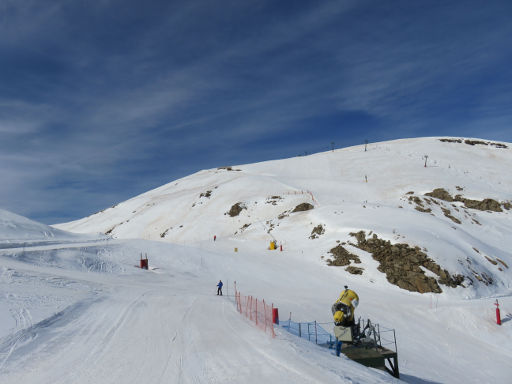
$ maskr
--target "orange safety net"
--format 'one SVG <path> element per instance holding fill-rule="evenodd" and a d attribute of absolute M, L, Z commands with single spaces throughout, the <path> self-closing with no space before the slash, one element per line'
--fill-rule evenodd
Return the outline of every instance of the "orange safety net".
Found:
<path fill-rule="evenodd" d="M 251 296 L 246 296 L 235 290 L 235 298 L 238 312 L 253 322 L 259 328 L 270 334 L 273 338 L 275 335 L 273 324 L 273 304 L 271 305 L 266 304 L 264 300 L 259 300 Z"/>

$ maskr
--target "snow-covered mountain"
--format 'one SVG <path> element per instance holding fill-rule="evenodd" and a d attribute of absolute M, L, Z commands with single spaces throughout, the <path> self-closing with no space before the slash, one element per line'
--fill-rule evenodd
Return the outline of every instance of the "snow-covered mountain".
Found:
<path fill-rule="evenodd" d="M 170 183 L 83 219 L 54 227 L 75 232 L 102 232 L 117 238 L 140 238 L 184 244 L 196 244 L 210 240 L 215 236 L 259 245 L 263 252 L 274 239 L 287 250 L 302 250 L 321 263 L 331 262 L 344 265 L 352 273 L 361 273 L 360 279 L 372 281 L 384 272 L 388 281 L 408 290 L 423 292 L 455 291 L 464 296 L 479 296 L 508 291 L 512 281 L 512 237 L 512 149 L 509 144 L 477 139 L 449 138 L 418 138 L 376 143 L 283 160 L 205 170 Z M 331 252 L 334 248 L 338 255 L 336 260 Z M 364 230 L 364 235 L 354 236 Z"/>
<path fill-rule="evenodd" d="M 240 383 L 385 383 L 398 382 L 387 373 L 363 366 L 276 327 L 276 338 L 271 338 L 238 313 L 233 298 L 234 281 L 241 292 L 274 303 L 283 319 L 316 322 L 331 331 L 331 305 L 347 283 L 361 298 L 355 314 L 396 331 L 401 379 L 408 383 L 457 383 L 508 382 L 512 374 L 512 328 L 511 251 L 512 150 L 509 144 L 477 139 L 423 138 L 371 144 L 297 158 L 202 171 L 173 182 L 78 221 L 57 225 L 55 230 L 2 210 L 0 215 L 0 299 L 0 382 L 5 383 Z M 149 257 L 149 271 L 135 268 L 142 254 Z M 503 325 L 495 324 L 495 299 L 499 299 Z M 225 283 L 225 296 L 215 296 L 218 279 Z M 269 250 L 270 242 L 275 240 L 278 250 Z"/>

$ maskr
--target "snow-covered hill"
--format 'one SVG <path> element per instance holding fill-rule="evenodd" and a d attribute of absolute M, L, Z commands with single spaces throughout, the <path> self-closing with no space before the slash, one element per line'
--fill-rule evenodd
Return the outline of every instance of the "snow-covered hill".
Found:
<path fill-rule="evenodd" d="M 368 282 L 381 277 L 377 267 L 387 271 L 388 280 L 413 291 L 428 292 L 455 290 L 464 297 L 478 297 L 510 291 L 512 280 L 512 239 L 509 235 L 512 230 L 512 149 L 509 144 L 476 139 L 444 138 L 420 138 L 377 143 L 347 148 L 303 157 L 201 171 L 153 190 L 83 219 L 54 227 L 75 232 L 102 232 L 117 238 L 140 238 L 184 244 L 199 244 L 216 236 L 261 247 L 263 253 L 273 239 L 287 250 L 302 250 L 321 263 L 333 258 L 329 251 L 343 242 L 343 248 L 359 257 L 360 263 L 351 262 L 351 270 Z M 389 246 L 400 243 L 420 248 L 423 255 L 406 251 L 375 264 L 371 244 L 359 244 L 353 234 L 360 231 L 390 242 Z M 392 275 L 396 258 L 413 257 Z M 298 205 L 311 204 L 311 210 L 294 212 Z M 398 280 L 404 269 L 410 273 L 409 279 Z M 430 258 L 437 266 L 427 265 Z"/>
<path fill-rule="evenodd" d="M 11 214 L 0 210 L 0 222 L 12 223 L 0 228 L 0 308 L 0 383 L 262 383 L 376 383 L 397 381 L 386 373 L 360 365 L 277 328 L 274 340 L 238 314 L 232 297 L 234 280 L 241 292 L 275 303 L 282 318 L 331 323 L 330 307 L 346 283 L 359 294 L 360 302 L 355 314 L 396 330 L 401 379 L 409 383 L 459 383 L 508 382 L 512 374 L 512 329 L 511 250 L 512 151 L 509 144 L 476 140 L 427 138 L 394 141 L 344 149 L 305 157 L 202 171 L 173 182 L 77 222 L 56 225 L 60 229 L 83 233 L 105 233 L 113 238 L 90 235 L 42 242 L 40 232 L 23 227 Z M 150 271 L 134 268 L 143 253 L 149 257 Z M 494 300 L 500 301 L 503 325 L 495 325 Z M 214 287 L 220 278 L 225 282 L 225 297 L 216 297 Z M 283 251 L 267 249 L 274 239 Z"/>
<path fill-rule="evenodd" d="M 81 237 L 74 234 L 60 230 L 51 227 L 34 221 L 27 218 L 2 209 L 0 209 L 0 243 L 12 242 L 30 240 L 38 240 L 43 241 L 69 239 L 76 239 Z"/>

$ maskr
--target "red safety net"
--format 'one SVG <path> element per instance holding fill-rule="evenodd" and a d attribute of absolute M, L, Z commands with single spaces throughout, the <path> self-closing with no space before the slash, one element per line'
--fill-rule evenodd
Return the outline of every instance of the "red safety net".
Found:
<path fill-rule="evenodd" d="M 268 333 L 275 338 L 275 334 L 273 326 L 273 304 L 271 305 L 266 304 L 264 300 L 259 300 L 251 296 L 246 296 L 235 290 L 235 294 L 237 309 L 240 313 L 251 321 L 255 323 L 256 326 Z"/>

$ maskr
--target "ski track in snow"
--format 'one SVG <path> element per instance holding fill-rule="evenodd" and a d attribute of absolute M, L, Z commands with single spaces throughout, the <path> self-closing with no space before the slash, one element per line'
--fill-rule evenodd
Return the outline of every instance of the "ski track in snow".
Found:
<path fill-rule="evenodd" d="M 303 358 L 301 349 L 290 348 L 294 340 L 288 336 L 272 339 L 237 313 L 232 297 L 216 297 L 209 281 L 204 281 L 205 272 L 209 272 L 207 264 L 195 255 L 188 254 L 184 256 L 195 259 L 188 268 L 179 267 L 178 272 L 165 268 L 159 273 L 139 271 L 133 267 L 133 273 L 117 277 L 104 272 L 71 271 L 68 281 L 60 285 L 63 290 L 73 289 L 78 283 L 87 294 L 57 313 L 34 324 L 27 323 L 19 324 L 20 330 L 0 339 L 0 378 L 3 383 L 138 383 L 142 382 L 161 383 L 251 383 L 264 381 L 275 382 L 283 380 L 296 383 L 345 382 L 342 370 L 332 369 L 343 362 L 315 346 L 304 346 L 305 350 L 313 349 L 316 354 L 325 355 L 329 361 L 326 366 L 320 367 L 315 359 Z M 370 377 L 372 382 L 391 382 L 389 375 L 362 371 L 358 366 L 350 368 L 365 381 Z M 8 258 L 12 268 L 21 271 L 27 267 L 19 276 L 35 275 L 34 267 Z M 55 276 L 53 280 L 45 276 L 51 269 L 43 269 L 40 285 L 63 280 L 63 276 Z M 54 272 L 64 275 L 69 273 L 57 267 Z"/>

